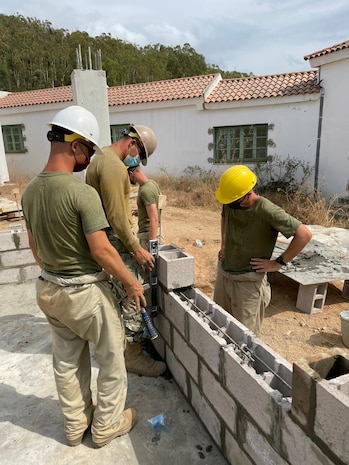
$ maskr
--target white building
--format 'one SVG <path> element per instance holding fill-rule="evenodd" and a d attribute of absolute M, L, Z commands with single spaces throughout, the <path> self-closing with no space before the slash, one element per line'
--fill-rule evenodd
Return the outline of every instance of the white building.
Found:
<path fill-rule="evenodd" d="M 311 180 L 327 197 L 345 196 L 349 182 L 349 151 L 345 136 L 349 131 L 349 91 L 347 86 L 349 70 L 349 40 L 303 57 L 312 65 L 310 70 L 290 73 L 233 79 L 222 79 L 220 75 L 209 75 L 107 88 L 107 94 L 112 139 L 117 138 L 123 128 L 131 123 L 149 125 L 158 136 L 158 146 L 146 169 L 149 174 L 156 174 L 162 171 L 174 176 L 179 175 L 188 167 L 194 167 L 221 172 L 233 164 L 239 163 L 247 164 L 253 169 L 256 162 L 265 163 L 275 156 L 284 160 L 288 157 L 303 161 L 316 169 Z M 76 103 L 71 86 L 66 86 L 18 93 L 0 93 L 0 123 L 2 127 L 7 164 L 10 175 L 21 173 L 32 176 L 42 169 L 48 157 L 49 145 L 46 138 L 47 124 L 56 112 L 69 105 Z"/>

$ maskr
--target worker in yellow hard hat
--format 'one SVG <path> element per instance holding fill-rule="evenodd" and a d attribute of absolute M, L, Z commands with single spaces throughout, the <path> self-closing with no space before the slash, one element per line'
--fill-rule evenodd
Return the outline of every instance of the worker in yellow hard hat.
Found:
<path fill-rule="evenodd" d="M 214 293 L 214 301 L 234 316 L 238 320 L 259 336 L 265 309 L 269 305 L 271 298 L 270 286 L 267 280 L 267 273 L 277 271 L 299 253 L 311 239 L 312 235 L 308 228 L 281 208 L 254 191 L 257 181 L 257 175 L 246 166 L 242 165 L 236 165 L 226 170 L 221 176 L 216 193 L 217 200 L 223 205 L 221 217 L 221 247 L 218 254 L 219 263 Z M 275 261 L 271 259 L 279 231 L 287 238 L 294 236 L 286 249 Z"/>

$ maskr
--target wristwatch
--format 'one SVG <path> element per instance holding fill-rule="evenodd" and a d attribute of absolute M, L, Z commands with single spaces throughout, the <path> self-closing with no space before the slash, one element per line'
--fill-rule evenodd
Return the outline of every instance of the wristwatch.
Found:
<path fill-rule="evenodd" d="M 281 254 L 280 256 L 276 258 L 276 262 L 280 264 L 281 266 L 285 266 L 287 265 L 285 261 L 284 262 L 283 257 Z"/>

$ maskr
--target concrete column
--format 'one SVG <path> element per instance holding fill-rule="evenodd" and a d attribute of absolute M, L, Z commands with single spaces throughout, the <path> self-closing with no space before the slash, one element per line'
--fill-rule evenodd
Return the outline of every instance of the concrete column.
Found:
<path fill-rule="evenodd" d="M 107 88 L 106 75 L 105 71 L 99 70 L 92 70 L 74 69 L 71 76 L 73 98 L 74 104 L 79 105 L 89 110 L 94 114 L 98 121 L 100 129 L 100 147 L 110 145 L 111 141 L 110 132 L 110 127 L 109 110 Z"/>

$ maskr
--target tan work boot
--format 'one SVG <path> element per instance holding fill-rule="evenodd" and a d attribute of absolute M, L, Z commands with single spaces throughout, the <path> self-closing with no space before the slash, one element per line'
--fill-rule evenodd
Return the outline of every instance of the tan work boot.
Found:
<path fill-rule="evenodd" d="M 159 376 L 165 372 L 167 367 L 165 363 L 161 361 L 157 361 L 153 359 L 147 355 L 143 352 L 142 347 L 140 343 L 132 344 L 127 342 L 125 353 L 125 360 L 126 370 L 131 373 L 135 373 L 141 375 L 149 377 L 155 377 Z"/>
<path fill-rule="evenodd" d="M 100 448 L 106 445 L 112 441 L 112 440 L 129 432 L 137 422 L 137 414 L 135 408 L 129 408 L 123 411 L 123 420 L 119 428 L 109 436 L 105 438 L 98 438 L 92 435 L 92 440 L 95 446 Z"/>

